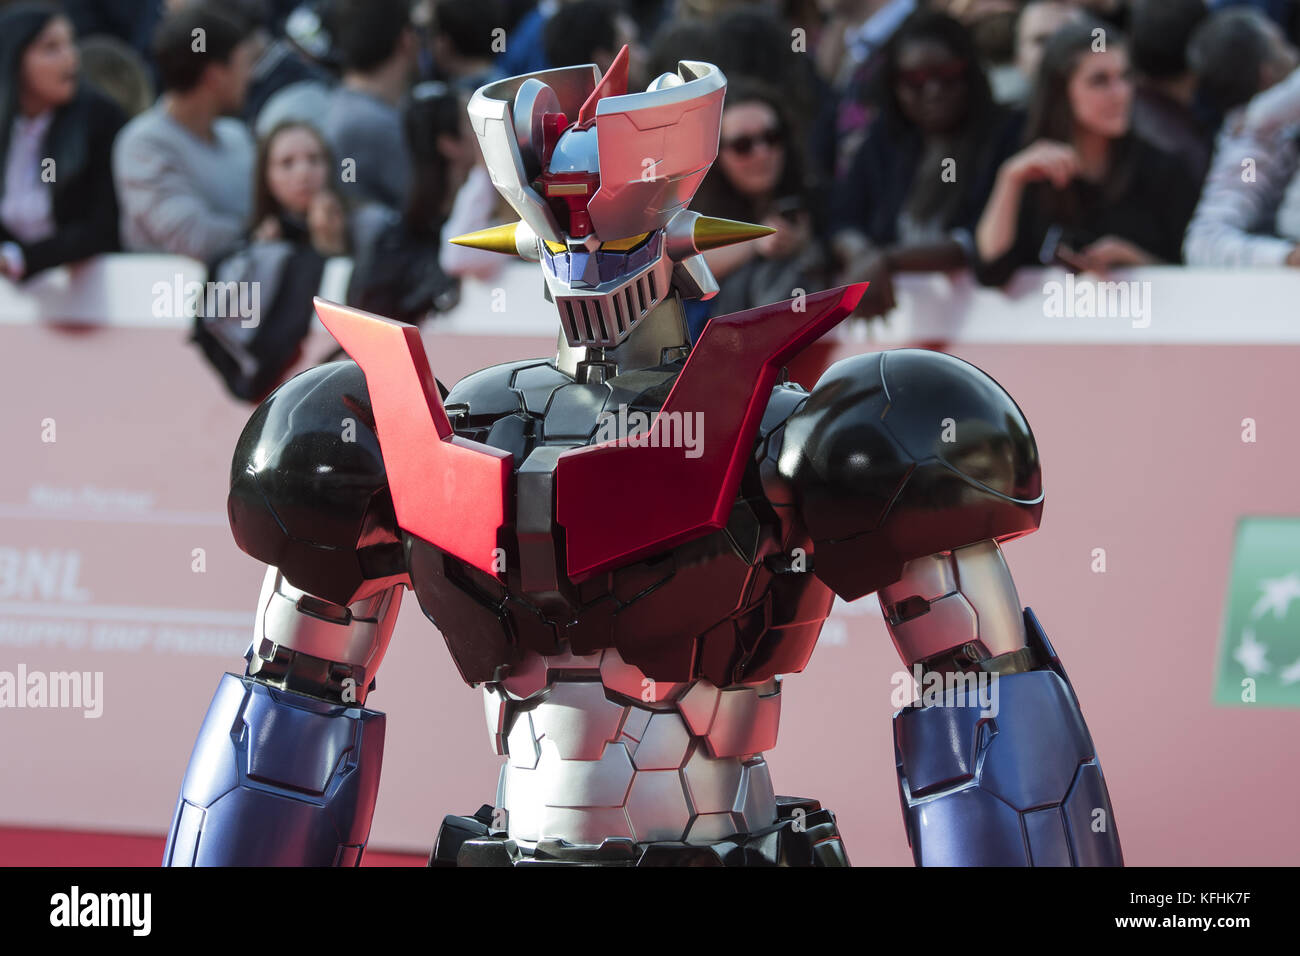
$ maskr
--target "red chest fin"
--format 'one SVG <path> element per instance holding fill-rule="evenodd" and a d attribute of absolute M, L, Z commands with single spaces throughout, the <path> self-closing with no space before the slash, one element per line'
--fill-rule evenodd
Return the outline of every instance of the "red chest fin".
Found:
<path fill-rule="evenodd" d="M 511 518 L 508 505 L 512 466 L 510 453 L 454 436 L 416 327 L 318 299 L 314 303 L 322 323 L 364 371 L 399 526 L 485 572 L 501 577 L 504 563 L 497 560 L 501 529 Z"/>
<path fill-rule="evenodd" d="M 558 457 L 556 479 L 556 517 L 566 534 L 568 575 L 577 579 L 644 557 L 725 525 L 761 418 L 781 365 L 851 312 L 867 287 L 862 283 L 716 318 L 708 323 L 647 435 L 571 450 Z M 503 577 L 497 557 L 503 527 L 511 521 L 511 454 L 453 434 L 416 327 L 318 299 L 314 302 L 322 322 L 365 373 L 398 522 L 402 528 L 488 573 Z M 703 414 L 699 457 L 688 457 L 683 447 L 670 447 L 672 415 Z"/>
<path fill-rule="evenodd" d="M 566 530 L 568 574 L 580 578 L 643 557 L 726 525 L 761 418 L 781 367 L 797 353 L 849 314 L 867 289 L 864 282 L 712 319 L 698 340 L 648 435 L 632 446 L 626 438 L 566 452 L 558 458 L 556 480 L 557 520 Z M 672 413 L 702 413 L 703 430 L 699 457 L 688 458 L 683 447 L 667 447 Z"/>

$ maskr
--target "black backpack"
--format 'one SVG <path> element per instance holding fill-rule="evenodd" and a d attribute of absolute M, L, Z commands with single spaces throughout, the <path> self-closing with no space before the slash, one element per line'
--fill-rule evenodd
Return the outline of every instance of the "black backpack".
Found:
<path fill-rule="evenodd" d="M 191 340 L 197 344 L 233 396 L 257 404 L 278 386 L 302 354 L 302 344 L 310 330 L 314 312 L 312 301 L 320 286 L 325 259 L 308 244 L 277 240 L 245 243 L 218 259 L 210 269 L 204 295 L 198 303 Z"/>

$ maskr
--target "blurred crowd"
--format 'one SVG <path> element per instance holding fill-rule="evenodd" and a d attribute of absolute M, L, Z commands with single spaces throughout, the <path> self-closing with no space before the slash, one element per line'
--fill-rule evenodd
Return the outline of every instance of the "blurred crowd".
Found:
<path fill-rule="evenodd" d="M 262 310 L 276 321 L 254 329 L 200 323 L 196 336 L 236 393 L 259 394 L 291 358 L 310 321 L 309 303 L 329 257 L 351 256 L 350 305 L 413 322 L 455 305 L 461 276 L 491 279 L 505 263 L 496 253 L 448 245 L 446 238 L 515 219 L 492 188 L 464 109 L 472 91 L 494 78 L 592 61 L 604 70 L 627 44 L 632 90 L 689 58 L 717 63 L 728 78 L 718 157 L 691 206 L 704 214 L 770 225 L 771 236 L 706 253 L 722 291 L 692 311 L 693 321 L 849 281 L 872 281 L 859 313 L 885 315 L 894 305 L 893 278 L 902 273 L 969 270 L 983 284 L 1002 285 L 1019 267 L 1056 264 L 1093 274 L 1132 265 L 1300 266 L 1300 4 L 1294 0 L 315 0 L 22 0 L 0 4 L 0 274 L 15 282 L 108 251 L 175 253 L 201 260 L 215 279 L 259 283 Z"/>

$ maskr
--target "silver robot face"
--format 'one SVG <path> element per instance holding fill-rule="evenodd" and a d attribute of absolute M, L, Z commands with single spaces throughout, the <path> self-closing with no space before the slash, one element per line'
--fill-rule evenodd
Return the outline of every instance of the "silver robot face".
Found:
<path fill-rule="evenodd" d="M 664 255 L 662 231 L 632 237 L 636 244 L 624 249 L 629 240 L 612 243 L 598 243 L 593 251 L 579 241 L 566 246 L 552 243 L 542 243 L 541 262 L 547 286 L 560 314 L 562 326 L 571 347 L 613 347 L 625 339 L 639 322 L 669 293 L 673 263 Z"/>

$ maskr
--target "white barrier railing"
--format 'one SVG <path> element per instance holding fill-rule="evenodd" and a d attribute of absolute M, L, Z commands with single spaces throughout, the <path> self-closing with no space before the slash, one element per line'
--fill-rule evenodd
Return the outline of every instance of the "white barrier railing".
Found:
<path fill-rule="evenodd" d="M 1300 344 L 1300 271 L 1285 268 L 1239 271 L 1154 267 L 1120 271 L 1103 279 L 1073 276 L 1059 270 L 1024 270 L 1004 289 L 983 288 L 965 274 L 906 275 L 895 280 L 897 308 L 884 320 L 846 322 L 834 334 L 837 338 L 888 345 L 922 341 L 960 343 L 1225 344 Z M 178 287 L 205 280 L 203 265 L 182 256 L 108 255 L 71 268 L 56 269 L 20 285 L 0 279 L 0 323 L 74 322 L 103 326 L 180 328 L 191 320 L 163 302 Z M 535 264 L 506 261 L 494 281 L 465 280 L 458 307 L 439 316 L 433 328 L 443 335 L 551 335 L 556 327 L 553 310 L 542 296 L 542 281 Z M 336 259 L 328 262 L 319 293 L 335 301 L 343 299 L 351 269 L 350 260 Z"/>

